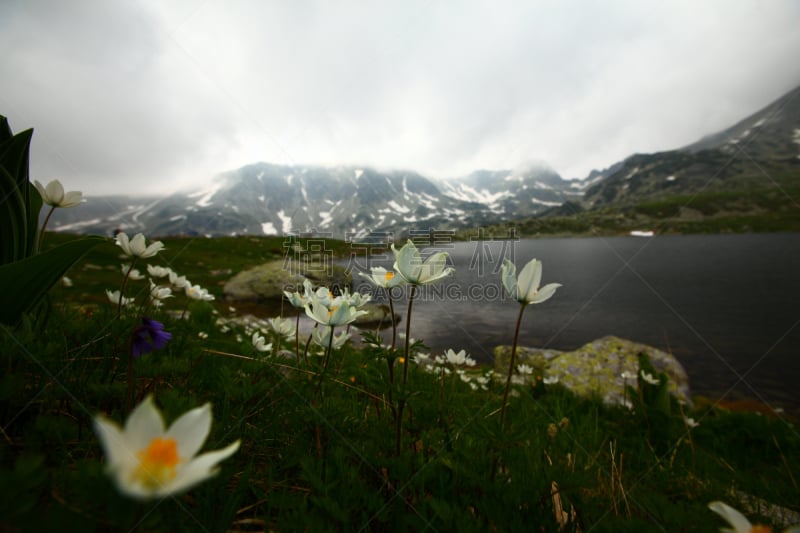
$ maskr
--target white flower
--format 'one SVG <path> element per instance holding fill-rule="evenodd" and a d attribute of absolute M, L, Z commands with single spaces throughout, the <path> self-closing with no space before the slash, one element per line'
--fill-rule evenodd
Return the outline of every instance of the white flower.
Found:
<path fill-rule="evenodd" d="M 175 272 L 170 270 L 168 274 L 170 284 L 174 287 L 178 289 L 186 289 L 187 287 L 191 287 L 192 284 L 187 280 L 185 276 L 180 276 Z"/>
<path fill-rule="evenodd" d="M 131 264 L 122 264 L 121 268 L 123 276 L 127 275 L 129 279 L 135 281 L 145 279 L 145 276 L 137 269 L 131 269 Z"/>
<path fill-rule="evenodd" d="M 310 303 L 305 304 L 305 310 L 307 315 L 318 323 L 327 326 L 337 326 L 351 323 L 361 316 L 368 312 L 358 310 L 340 297 L 333 299 L 324 296 L 320 298 L 315 294 Z"/>
<path fill-rule="evenodd" d="M 198 338 L 204 340 L 208 338 L 208 333 L 201 331 L 197 333 Z"/>
<path fill-rule="evenodd" d="M 526 364 L 521 364 L 517 366 L 517 370 L 520 374 L 527 375 L 532 375 L 534 368 Z"/>
<path fill-rule="evenodd" d="M 251 341 L 256 350 L 263 352 L 271 351 L 272 347 L 272 343 L 267 344 L 264 337 L 257 332 L 254 332 L 251 338 Z"/>
<path fill-rule="evenodd" d="M 145 236 L 141 233 L 136 234 L 132 239 L 129 239 L 126 233 L 121 232 L 116 235 L 116 244 L 122 248 L 123 252 L 126 257 L 134 257 L 147 258 L 155 256 L 159 252 L 165 247 L 161 241 L 156 241 L 147 246 Z"/>
<path fill-rule="evenodd" d="M 311 282 L 307 279 L 303 281 L 304 293 L 284 291 L 284 294 L 292 305 L 297 308 L 304 308 L 307 303 L 309 303 L 314 292 Z"/>
<path fill-rule="evenodd" d="M 639 373 L 644 380 L 651 385 L 657 385 L 660 383 L 660 379 L 642 370 Z"/>
<path fill-rule="evenodd" d="M 552 385 L 558 383 L 560 377 L 556 376 L 552 376 L 550 377 L 543 377 L 542 382 L 546 385 Z"/>
<path fill-rule="evenodd" d="M 169 276 L 173 272 L 171 268 L 167 267 L 163 267 L 155 265 L 147 265 L 147 270 L 149 275 L 156 278 L 160 278 Z"/>
<path fill-rule="evenodd" d="M 516 277 L 516 266 L 507 259 L 505 259 L 501 268 L 502 274 L 502 283 L 512 298 L 524 305 L 541 303 L 552 297 L 558 287 L 562 285 L 558 283 L 552 283 L 540 288 L 539 288 L 542 272 L 542 263 L 536 259 L 533 259 L 525 265 L 520 273 L 519 278 Z"/>
<path fill-rule="evenodd" d="M 289 339 L 294 338 L 295 328 L 292 318 L 285 318 L 275 317 L 277 318 L 272 318 L 268 321 L 272 330 L 282 337 Z"/>
<path fill-rule="evenodd" d="M 320 346 L 327 349 L 330 342 L 330 336 L 332 329 L 331 327 L 317 327 L 312 330 L 312 338 L 315 343 Z M 334 335 L 333 340 L 332 349 L 338 349 L 342 347 L 346 341 L 350 338 L 350 334 L 346 332 L 343 332 L 338 335 Z"/>
<path fill-rule="evenodd" d="M 95 416 L 94 427 L 106 455 L 108 472 L 112 477 L 120 491 L 129 496 L 141 499 L 161 497 L 186 490 L 216 474 L 217 464 L 237 451 L 240 444 L 238 440 L 223 449 L 197 455 L 209 434 L 212 418 L 210 403 L 191 410 L 179 417 L 166 431 L 161 413 L 153 404 L 152 395 L 148 397 L 135 408 L 126 421 L 124 429 L 101 415 Z"/>
<path fill-rule="evenodd" d="M 198 285 L 187 285 L 185 288 L 185 292 L 187 296 L 193 299 L 203 301 L 211 301 L 216 298 L 208 292 L 208 290 Z"/>
<path fill-rule="evenodd" d="M 688 427 L 693 429 L 694 428 L 698 427 L 700 424 L 697 422 L 691 417 L 685 417 L 684 415 L 684 421 Z"/>
<path fill-rule="evenodd" d="M 626 371 L 621 372 L 621 377 L 625 380 L 631 380 L 636 378 L 636 374 Z"/>
<path fill-rule="evenodd" d="M 41 196 L 44 203 L 55 207 L 67 208 L 79 205 L 82 201 L 82 193 L 79 191 L 73 191 L 65 193 L 62 185 L 59 180 L 54 180 L 49 182 L 45 188 L 40 182 L 35 180 L 34 185 Z"/>
<path fill-rule="evenodd" d="M 456 353 L 451 349 L 448 349 L 444 354 L 446 361 L 451 364 L 456 366 L 461 365 L 473 366 L 477 363 L 473 359 L 469 357 L 463 349 Z"/>
<path fill-rule="evenodd" d="M 451 267 L 446 267 L 447 260 L 449 256 L 446 252 L 436 252 L 423 262 L 419 251 L 411 240 L 409 239 L 403 247 L 399 250 L 395 248 L 394 244 L 390 245 L 395 256 L 394 270 L 404 279 L 409 283 L 415 285 L 421 285 L 428 284 L 448 276 L 456 270 Z"/>
<path fill-rule="evenodd" d="M 345 300 L 353 307 L 360 307 L 368 303 L 372 298 L 370 294 L 362 294 L 358 292 L 350 293 L 348 288 L 345 288 L 341 296 Z"/>
<path fill-rule="evenodd" d="M 156 300 L 161 300 L 172 297 L 172 292 L 171 288 L 155 285 L 150 279 L 150 293 L 151 299 Z"/>
<path fill-rule="evenodd" d="M 73 282 L 70 277 L 64 276 L 63 276 L 61 280 L 63 286 L 66 287 L 71 287 L 73 286 Z"/>
<path fill-rule="evenodd" d="M 120 299 L 121 295 L 119 290 L 112 291 L 106 290 L 107 298 L 112 304 L 124 306 L 131 304 L 134 300 L 132 298 L 122 297 L 122 301 L 120 305 Z"/>
<path fill-rule="evenodd" d="M 401 276 L 397 275 L 394 271 L 388 271 L 382 267 L 371 267 L 371 273 L 360 272 L 359 275 L 369 280 L 377 286 L 380 287 L 390 289 L 402 285 L 406 283 L 405 279 Z"/>
<path fill-rule="evenodd" d="M 720 501 L 714 501 L 708 505 L 709 509 L 718 514 L 730 524 L 734 528 L 721 528 L 719 532 L 728 533 L 755 533 L 760 532 L 767 533 L 771 531 L 770 527 L 759 525 L 752 525 L 749 521 L 742 513 L 735 509 Z M 784 530 L 784 533 L 796 533 L 800 532 L 800 527 L 794 526 Z"/>

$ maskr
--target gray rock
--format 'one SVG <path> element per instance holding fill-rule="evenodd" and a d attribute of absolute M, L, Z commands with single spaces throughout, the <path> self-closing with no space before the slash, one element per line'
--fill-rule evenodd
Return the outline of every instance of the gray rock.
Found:
<path fill-rule="evenodd" d="M 232 301 L 255 301 L 275 299 L 281 299 L 284 290 L 294 291 L 301 290 L 304 279 L 308 279 L 316 286 L 337 287 L 341 289 L 351 286 L 352 277 L 344 267 L 337 265 L 275 260 L 241 272 L 232 277 L 225 285 L 223 290 L 226 299 Z"/>
<path fill-rule="evenodd" d="M 618 405 L 624 403 L 626 380 L 621 377 L 624 372 L 634 377 L 627 380 L 627 385 L 638 386 L 639 353 L 646 353 L 657 371 L 665 373 L 669 377 L 668 389 L 675 398 L 684 403 L 691 405 L 691 396 L 688 377 L 681 364 L 670 354 L 651 346 L 612 336 L 608 336 L 588 343 L 574 351 L 562 352 L 555 350 L 517 347 L 517 364 L 526 364 L 534 368 L 533 377 L 558 378 L 559 383 L 580 396 L 599 396 L 607 405 Z M 494 348 L 496 372 L 505 375 L 508 369 L 511 347 L 506 345 Z"/>

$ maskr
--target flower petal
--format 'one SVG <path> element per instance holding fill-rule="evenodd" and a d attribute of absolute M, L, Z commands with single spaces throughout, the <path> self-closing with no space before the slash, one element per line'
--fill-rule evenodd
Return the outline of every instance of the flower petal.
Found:
<path fill-rule="evenodd" d="M 121 466 L 131 464 L 135 462 L 135 451 L 127 444 L 122 431 L 118 424 L 108 419 L 103 415 L 97 415 L 94 420 L 94 426 L 95 432 L 98 436 L 110 469 L 115 470 Z"/>
<path fill-rule="evenodd" d="M 124 431 L 124 437 L 127 443 L 135 450 L 140 450 L 145 448 L 153 438 L 163 435 L 164 431 L 164 424 L 161 413 L 154 404 L 152 395 L 148 395 L 131 413 L 126 421 Z"/>
<path fill-rule="evenodd" d="M 547 300 L 552 297 L 557 289 L 563 285 L 556 283 L 552 283 L 543 287 L 537 292 L 535 296 L 531 301 L 531 303 L 541 303 Z"/>
<path fill-rule="evenodd" d="M 141 233 L 137 233 L 130 241 L 130 248 L 132 255 L 138 257 L 142 256 L 146 249 L 146 241 L 144 235 Z"/>
<path fill-rule="evenodd" d="M 518 291 L 516 275 L 516 267 L 509 259 L 505 259 L 501 268 L 502 282 L 506 290 L 513 299 L 518 300 Z"/>
<path fill-rule="evenodd" d="M 124 232 L 121 232 L 116 235 L 116 244 L 121 247 L 125 255 L 129 256 L 133 255 L 130 247 L 130 243 L 128 235 Z"/>
<path fill-rule="evenodd" d="M 541 276 L 541 263 L 536 259 L 532 259 L 522 269 L 518 277 L 518 300 L 529 302 L 533 300 L 538 289 Z"/>
<path fill-rule="evenodd" d="M 60 205 L 64 197 L 64 190 L 62 185 L 59 180 L 53 180 L 47 184 L 46 189 L 48 201 L 46 203 L 56 206 Z"/>
<path fill-rule="evenodd" d="M 191 410 L 185 413 L 181 416 L 171 425 L 166 434 L 166 437 L 175 439 L 178 444 L 178 454 L 182 460 L 188 460 L 194 457 L 200 449 L 208 436 L 212 422 L 211 407 L 211 403 L 206 403 L 205 405 Z"/>
<path fill-rule="evenodd" d="M 733 526 L 735 532 L 738 533 L 742 532 L 747 533 L 751 530 L 752 525 L 746 517 L 737 510 L 720 501 L 716 501 L 709 504 L 709 509 L 718 514 L 730 524 Z"/>
<path fill-rule="evenodd" d="M 196 457 L 180 468 L 172 482 L 157 491 L 156 495 L 165 495 L 185 490 L 210 477 L 217 473 L 216 465 L 223 460 L 229 457 L 239 449 L 240 441 L 238 440 L 222 449 L 202 454 Z"/>

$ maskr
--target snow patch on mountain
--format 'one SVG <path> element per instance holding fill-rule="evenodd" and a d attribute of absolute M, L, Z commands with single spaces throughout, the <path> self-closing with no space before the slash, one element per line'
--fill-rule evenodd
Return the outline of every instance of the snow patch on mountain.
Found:
<path fill-rule="evenodd" d="M 225 183 L 222 179 L 220 181 L 203 190 L 187 195 L 191 198 L 201 198 L 195 202 L 195 205 L 199 207 L 207 207 L 211 205 L 211 199 L 222 189 Z"/>
<path fill-rule="evenodd" d="M 292 229 L 292 222 L 291 217 L 284 215 L 284 211 L 280 210 L 277 214 L 278 218 L 281 220 L 283 233 L 286 234 L 290 233 Z"/>

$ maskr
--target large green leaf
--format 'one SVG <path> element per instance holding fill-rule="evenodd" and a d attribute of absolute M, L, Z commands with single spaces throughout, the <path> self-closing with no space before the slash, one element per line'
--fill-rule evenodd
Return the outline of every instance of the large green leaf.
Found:
<path fill-rule="evenodd" d="M 27 189 L 22 190 L 29 180 L 29 158 L 30 144 L 33 133 L 33 129 L 28 129 L 15 135 L 11 138 L 0 142 L 0 166 L 5 167 L 10 174 L 14 177 L 18 186 L 27 199 Z"/>
<path fill-rule="evenodd" d="M 27 185 L 28 190 L 27 211 L 27 240 L 26 245 L 27 255 L 32 255 L 38 252 L 39 222 L 39 217 L 43 202 L 41 195 L 33 184 L 29 183 Z"/>
<path fill-rule="evenodd" d="M 26 212 L 24 199 L 18 187 L 14 178 L 4 167 L 0 166 L 0 264 L 6 264 L 24 258 L 24 245 L 22 241 L 26 238 L 26 228 L 28 217 Z"/>
<path fill-rule="evenodd" d="M 71 266 L 93 247 L 107 240 L 101 237 L 88 237 L 69 242 L 29 258 L 0 266 L 0 323 L 15 324 L 25 312 L 29 310 L 41 300 L 52 286 L 56 284 Z"/>

